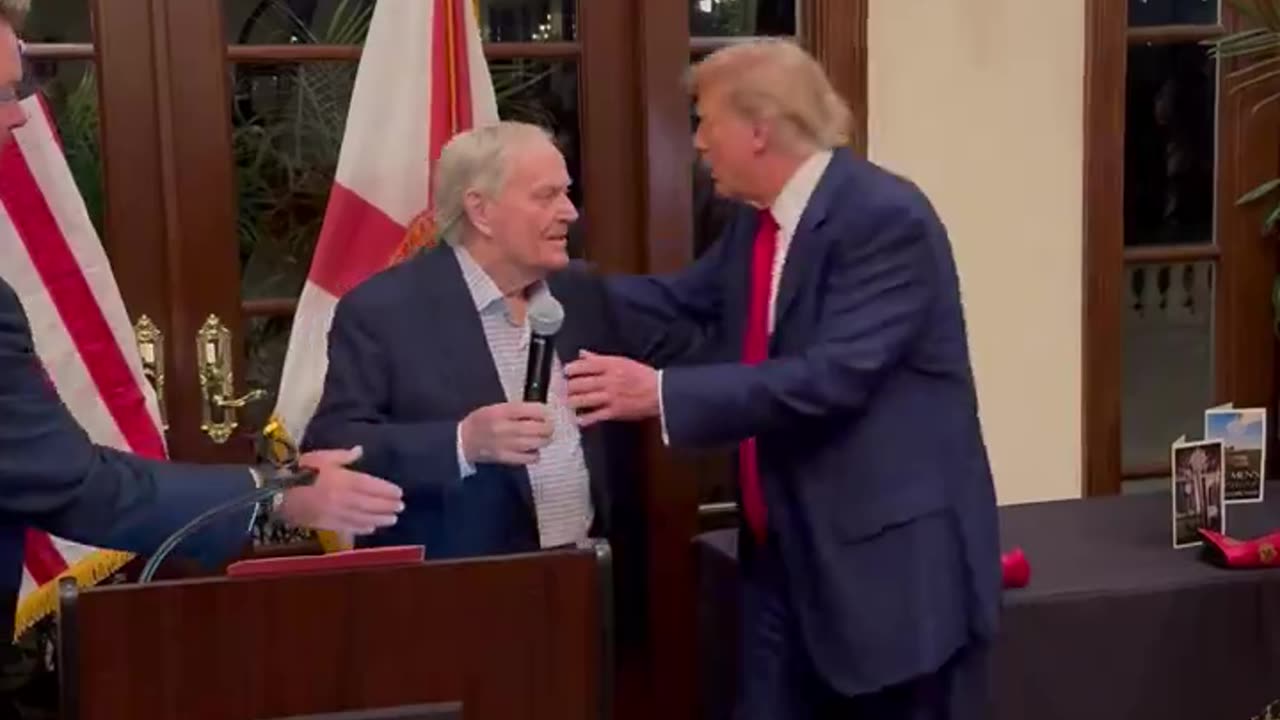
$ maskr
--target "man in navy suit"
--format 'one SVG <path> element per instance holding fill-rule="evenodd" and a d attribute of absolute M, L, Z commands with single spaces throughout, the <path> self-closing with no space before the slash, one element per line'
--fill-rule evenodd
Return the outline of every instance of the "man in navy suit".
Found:
<path fill-rule="evenodd" d="M 741 201 L 716 246 L 687 270 L 668 276 L 619 279 L 610 287 L 625 306 L 660 322 L 692 320 L 708 332 L 707 364 L 656 370 L 629 359 L 588 354 L 568 367 L 571 400 L 585 428 L 604 420 L 660 418 L 668 445 L 679 447 L 737 446 L 743 527 L 739 539 L 743 587 L 738 718 L 986 718 L 983 648 L 997 627 L 1000 581 L 996 503 L 979 421 L 956 269 L 945 228 L 917 187 L 845 151 L 851 114 L 815 61 L 791 42 L 768 40 L 733 46 L 709 56 L 690 75 L 700 120 L 695 145 L 711 169 L 719 193 Z"/>
<path fill-rule="evenodd" d="M 363 544 L 424 544 L 428 558 L 459 557 L 520 552 L 578 544 L 592 537 L 609 537 L 617 548 L 620 582 L 636 582 L 640 568 L 640 501 L 631 467 L 639 438 L 628 424 L 607 423 L 580 431 L 568 406 L 561 364 L 587 347 L 613 353 L 636 354 L 620 335 L 603 283 L 569 260 L 565 241 L 577 213 L 568 195 L 570 180 L 563 157 L 541 127 L 505 121 L 460 133 L 445 146 L 435 168 L 434 199 L 441 244 L 367 280 L 341 299 L 329 335 L 329 366 L 320 403 L 302 445 L 359 444 L 366 450 L 360 466 L 403 486 L 407 508 L 398 525 L 364 539 Z M 555 356 L 547 402 L 523 402 L 530 334 L 529 315 L 538 304 L 558 302 L 564 307 L 564 324 L 554 339 Z"/>
<path fill-rule="evenodd" d="M 15 291 L 0 277 L 0 636 L 10 637 L 21 582 L 25 529 L 31 527 L 86 544 L 147 554 L 155 550 L 165 538 L 204 511 L 248 493 L 267 479 L 270 470 L 230 466 L 202 466 L 149 460 L 93 444 L 54 392 L 36 355 L 27 317 Z M 287 490 L 275 510 L 287 521 L 296 525 L 362 534 L 395 522 L 401 504 L 399 487 L 343 467 L 359 459 L 359 450 L 308 452 L 299 463 L 319 470 L 315 485 Z M 0 148 L 12 139 L 12 132 L 27 119 L 14 93 L 21 76 L 16 29 L 26 8 L 26 0 L 0 0 Z M 248 509 L 189 538 L 176 552 L 210 562 L 222 560 L 245 548 L 254 510 Z"/>

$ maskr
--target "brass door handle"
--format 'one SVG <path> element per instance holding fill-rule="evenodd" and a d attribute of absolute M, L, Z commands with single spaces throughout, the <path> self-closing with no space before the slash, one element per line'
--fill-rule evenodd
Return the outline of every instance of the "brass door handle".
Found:
<path fill-rule="evenodd" d="M 268 394 L 260 389 L 255 389 L 239 397 L 235 397 L 231 345 L 231 333 L 224 323 L 215 315 L 210 314 L 196 336 L 198 370 L 202 400 L 201 408 L 202 416 L 201 430 L 205 432 L 215 444 L 226 443 L 238 426 L 237 411 L 250 403 L 265 398 Z"/>
<path fill-rule="evenodd" d="M 139 317 L 134 326 L 136 341 L 142 363 L 144 377 L 151 383 L 157 398 L 162 432 L 169 430 L 165 392 L 164 334 L 146 314 Z"/>
<path fill-rule="evenodd" d="M 219 407 L 225 409 L 240 409 L 244 407 L 248 404 L 266 397 L 267 393 L 261 389 L 255 389 L 238 398 L 232 399 L 225 399 L 219 396 L 213 397 L 213 403 Z"/>

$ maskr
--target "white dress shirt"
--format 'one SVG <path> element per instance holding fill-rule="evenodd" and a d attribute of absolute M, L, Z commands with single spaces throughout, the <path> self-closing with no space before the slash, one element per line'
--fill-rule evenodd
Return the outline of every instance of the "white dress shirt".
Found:
<path fill-rule="evenodd" d="M 788 251 L 803 214 L 833 155 L 833 151 L 825 150 L 812 154 L 790 177 L 769 208 L 778 226 L 777 243 L 771 276 L 771 286 L 768 307 L 768 327 L 771 336 L 774 328 L 777 297 Z M 662 384 L 662 371 L 658 370 L 658 396 L 663 442 L 669 444 L 666 425 Z"/>

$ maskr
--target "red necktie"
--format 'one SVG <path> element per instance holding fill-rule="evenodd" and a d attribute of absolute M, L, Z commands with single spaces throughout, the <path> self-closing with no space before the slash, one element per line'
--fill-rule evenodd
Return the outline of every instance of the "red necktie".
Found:
<path fill-rule="evenodd" d="M 743 362 L 748 365 L 755 365 L 767 359 L 769 338 L 768 320 L 774 261 L 777 247 L 777 224 L 769 210 L 761 210 L 759 216 L 759 224 L 753 243 L 748 307 L 743 344 Z M 742 441 L 739 448 L 739 475 L 744 517 L 759 543 L 765 541 L 767 529 L 767 512 L 761 488 L 755 437 Z"/>

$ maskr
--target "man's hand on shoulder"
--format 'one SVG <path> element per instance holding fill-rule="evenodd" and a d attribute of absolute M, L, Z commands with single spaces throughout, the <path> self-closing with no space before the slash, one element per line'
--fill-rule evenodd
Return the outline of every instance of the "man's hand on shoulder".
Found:
<path fill-rule="evenodd" d="M 463 456 L 472 465 L 480 462 L 513 465 L 530 465 L 538 460 L 540 450 L 551 442 L 554 427 L 546 406 L 540 403 L 508 402 L 481 407 L 473 411 L 460 423 L 460 434 Z"/>
<path fill-rule="evenodd" d="M 569 406 L 578 414 L 579 423 L 583 428 L 602 421 L 615 420 L 632 421 L 657 417 L 660 413 L 658 371 L 644 364 L 621 356 L 598 355 L 583 349 L 579 358 L 566 366 L 565 371 L 568 381 Z"/>
<path fill-rule="evenodd" d="M 333 531 L 346 534 L 370 534 L 378 528 L 394 525 L 398 515 L 404 508 L 401 488 L 387 481 L 347 468 L 361 457 L 362 449 L 358 447 L 350 450 L 319 450 L 306 453 L 299 458 L 299 464 L 317 471 L 316 481 L 311 485 L 292 488 L 285 491 L 278 511 L 287 522 L 298 527 Z"/>

